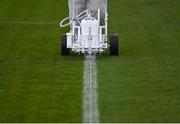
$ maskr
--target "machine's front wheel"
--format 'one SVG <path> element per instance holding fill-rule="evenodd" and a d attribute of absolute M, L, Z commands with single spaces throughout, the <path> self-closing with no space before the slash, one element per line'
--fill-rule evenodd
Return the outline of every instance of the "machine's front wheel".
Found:
<path fill-rule="evenodd" d="M 61 55 L 64 56 L 70 55 L 70 50 L 71 49 L 67 48 L 67 37 L 64 33 L 61 38 Z"/>
<path fill-rule="evenodd" d="M 118 34 L 114 34 L 110 36 L 110 55 L 113 56 L 118 56 L 119 54 L 119 38 Z"/>

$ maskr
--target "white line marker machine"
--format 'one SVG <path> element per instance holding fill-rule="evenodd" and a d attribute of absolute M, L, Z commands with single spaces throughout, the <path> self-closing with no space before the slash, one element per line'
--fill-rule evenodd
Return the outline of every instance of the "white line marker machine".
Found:
<path fill-rule="evenodd" d="M 96 12 L 96 16 L 93 16 L 92 11 L 89 9 L 83 10 L 79 12 L 78 11 L 75 2 L 77 0 L 72 0 L 73 5 L 72 9 L 73 9 L 72 13 L 72 17 L 68 17 L 64 19 L 60 22 L 60 27 L 63 27 L 70 26 L 70 32 L 66 33 L 66 35 L 62 35 L 61 42 L 61 55 L 65 56 L 70 54 L 70 50 L 77 53 L 89 54 L 89 55 L 93 54 L 102 53 L 106 49 L 110 48 L 110 55 L 118 55 L 119 50 L 118 45 L 119 47 L 119 38 L 117 34 L 114 34 L 110 36 L 110 41 L 108 45 L 108 21 L 107 4 L 107 0 L 103 0 L 104 4 L 101 4 L 101 8 L 97 8 Z"/>

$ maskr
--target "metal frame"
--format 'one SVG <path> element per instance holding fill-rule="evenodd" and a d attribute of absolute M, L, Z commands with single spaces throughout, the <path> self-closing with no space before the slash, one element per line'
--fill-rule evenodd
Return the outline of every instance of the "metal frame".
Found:
<path fill-rule="evenodd" d="M 104 51 L 104 49 L 107 49 L 108 47 L 107 41 L 108 29 L 108 21 L 107 4 L 107 0 L 105 0 L 105 7 L 104 11 L 105 15 L 104 21 L 104 25 L 101 25 L 100 22 L 100 9 L 96 10 L 98 11 L 98 18 L 96 19 L 92 17 L 91 18 L 91 13 L 87 10 L 81 13 L 77 16 L 75 14 L 76 10 L 75 9 L 75 4 L 74 0 L 73 1 L 73 19 L 69 22 L 72 24 L 71 29 L 72 30 L 68 33 L 66 33 L 67 37 L 67 48 L 71 48 L 72 50 L 73 51 L 79 53 L 87 53 L 92 54 L 92 52 L 95 53 L 100 53 Z M 87 35 L 83 35 L 82 32 L 83 25 L 82 24 L 83 20 L 86 21 L 88 21 L 90 25 L 93 23 L 98 21 L 98 26 L 96 29 L 98 28 L 98 32 L 96 35 L 92 35 L 91 32 L 91 26 L 89 29 L 89 34 Z M 97 42 L 93 45 L 91 44 L 92 42 L 92 38 L 94 38 L 98 41 L 94 41 Z M 85 46 L 85 43 L 82 42 L 88 41 L 88 46 L 89 47 Z M 85 39 L 84 41 L 82 40 Z"/>

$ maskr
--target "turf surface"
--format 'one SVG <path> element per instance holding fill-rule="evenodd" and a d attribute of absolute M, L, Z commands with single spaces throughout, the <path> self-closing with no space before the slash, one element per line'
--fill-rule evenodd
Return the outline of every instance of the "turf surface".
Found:
<path fill-rule="evenodd" d="M 180 30 L 179 28 L 180 24 L 179 8 L 180 4 L 180 0 L 110 0 L 109 3 L 110 16 L 109 33 L 119 33 L 121 41 L 121 55 L 118 57 L 111 57 L 107 54 L 98 57 L 99 106 L 100 110 L 100 122 L 180 122 L 180 93 L 179 74 L 180 52 L 179 48 Z M 67 1 L 63 0 L 30 0 L 26 1 L 22 0 L 1 0 L 0 3 L 0 122 L 82 122 L 82 99 L 83 65 L 83 57 L 73 55 L 69 57 L 61 57 L 59 54 L 59 38 L 61 33 L 67 31 L 67 29 L 59 29 L 58 23 L 63 17 L 67 16 Z M 5 23 L 3 22 L 17 22 L 22 21 L 34 23 L 38 22 L 49 23 L 55 24 L 41 24 L 37 25 L 33 24 L 19 24 Z"/>
<path fill-rule="evenodd" d="M 67 15 L 67 2 L 55 0 L 51 1 L 47 0 L 30 0 L 26 1 L 22 0 L 1 0 L 0 3 L 0 122 L 82 122 L 82 97 L 83 57 L 75 56 L 65 57 L 61 57 L 59 53 L 60 44 L 59 42 L 61 33 L 66 31 L 64 30 L 60 30 L 58 24 L 61 19 Z M 16 22 L 23 21 L 33 23 L 41 22 L 46 23 L 56 23 L 51 25 L 45 24 L 22 24 L 4 23 L 7 22 Z"/>
<path fill-rule="evenodd" d="M 109 5 L 110 11 L 110 20 L 109 33 L 119 33 L 121 42 L 120 45 L 121 48 L 119 57 L 109 57 L 108 54 L 98 57 L 99 102 L 101 122 L 180 122 L 180 49 L 180 7 L 180 0 L 111 0 Z"/>

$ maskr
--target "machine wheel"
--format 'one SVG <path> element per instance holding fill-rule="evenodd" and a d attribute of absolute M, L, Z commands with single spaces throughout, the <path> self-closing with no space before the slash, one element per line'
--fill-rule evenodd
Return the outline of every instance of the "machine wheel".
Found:
<path fill-rule="evenodd" d="M 64 56 L 70 55 L 70 50 L 71 49 L 67 48 L 67 37 L 64 33 L 61 38 L 61 55 Z"/>
<path fill-rule="evenodd" d="M 119 38 L 118 34 L 114 34 L 110 36 L 110 55 L 113 56 L 118 56 L 119 54 Z"/>

